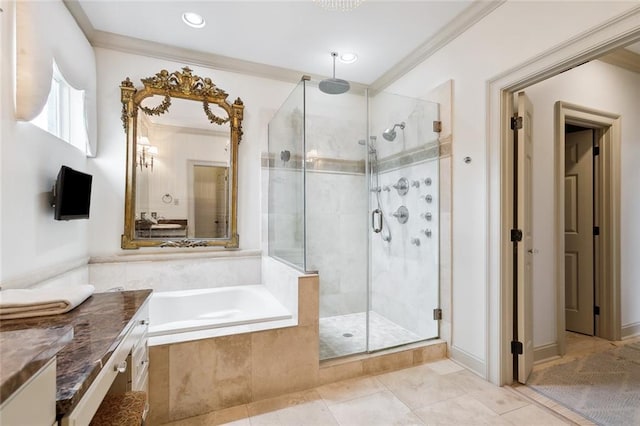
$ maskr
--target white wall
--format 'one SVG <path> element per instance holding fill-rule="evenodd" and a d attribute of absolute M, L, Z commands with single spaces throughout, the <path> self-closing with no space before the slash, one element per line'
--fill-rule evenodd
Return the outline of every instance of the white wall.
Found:
<path fill-rule="evenodd" d="M 259 249 L 261 245 L 260 201 L 261 197 L 260 176 L 260 153 L 267 148 L 267 126 L 270 119 L 289 94 L 295 85 L 266 79 L 243 75 L 181 63 L 128 54 L 96 47 L 98 71 L 98 110 L 100 119 L 98 156 L 90 164 L 94 177 L 95 204 L 92 209 L 90 256 L 101 256 L 124 253 L 120 248 L 120 237 L 123 231 L 123 223 L 125 176 L 125 154 L 126 142 L 121 120 L 120 83 L 129 76 L 136 86 L 141 87 L 140 79 L 153 75 L 163 69 L 173 72 L 187 65 L 198 75 L 212 78 L 215 84 L 227 92 L 232 103 L 239 96 L 245 104 L 243 127 L 244 134 L 239 149 L 238 204 L 238 230 L 240 237 L 240 249 Z"/>
<path fill-rule="evenodd" d="M 534 140 L 533 235 L 534 247 L 539 251 L 534 258 L 534 346 L 541 346 L 557 342 L 556 324 L 557 320 L 554 268 L 555 248 L 554 216 L 549 214 L 549 208 L 554 202 L 554 105 L 556 101 L 563 101 L 621 115 L 621 272 L 621 322 L 623 327 L 640 322 L 640 266 L 637 261 L 637 255 L 640 251 L 640 200 L 637 196 L 640 192 L 640 117 L 640 74 L 598 61 L 593 61 L 525 89 L 533 104 L 534 113 L 533 130 Z"/>
<path fill-rule="evenodd" d="M 499 219 L 499 211 L 488 211 L 487 186 L 488 172 L 487 155 L 487 82 L 510 69 L 636 5 L 632 2 L 522 2 L 512 1 L 504 4 L 389 87 L 389 91 L 410 96 L 422 96 L 431 88 L 449 79 L 454 80 L 452 171 L 453 198 L 452 249 L 452 301 L 453 307 L 452 356 L 484 375 L 494 374 L 488 371 L 488 291 L 499 289 L 500 282 L 488 282 L 488 216 Z M 466 165 L 462 160 L 467 155 L 473 161 Z"/>
<path fill-rule="evenodd" d="M 0 273 L 0 282 L 3 287 L 22 287 L 34 283 L 25 276 L 43 276 L 48 271 L 59 271 L 62 265 L 86 262 L 88 251 L 88 237 L 89 223 L 96 220 L 55 221 L 47 198 L 62 163 L 80 171 L 87 171 L 87 158 L 83 152 L 27 122 L 17 122 L 14 117 L 14 81 L 15 73 L 13 52 L 14 32 L 14 3 L 2 1 L 4 11 L 0 13 L 2 37 L 0 69 L 1 102 L 1 208 L 1 237 L 2 253 Z M 71 31 L 75 23 L 61 3 L 58 9 L 52 4 L 51 20 L 57 20 L 69 30 L 67 34 L 74 34 L 73 43 L 88 44 L 78 27 Z M 91 207 L 91 214 L 95 213 L 95 206 Z M 77 58 L 82 62 L 88 58 Z"/>

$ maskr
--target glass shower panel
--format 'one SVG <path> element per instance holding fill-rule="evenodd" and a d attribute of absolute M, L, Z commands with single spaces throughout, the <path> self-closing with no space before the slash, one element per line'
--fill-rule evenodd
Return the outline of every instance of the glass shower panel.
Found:
<path fill-rule="evenodd" d="M 264 161 L 268 161 L 268 252 L 270 256 L 277 258 L 296 267 L 301 270 L 305 271 L 304 241 L 304 101 L 305 92 L 304 81 L 301 81 L 277 112 L 269 124 L 268 131 L 268 155 Z"/>
<path fill-rule="evenodd" d="M 373 351 L 439 336 L 438 321 L 434 319 L 434 309 L 439 307 L 439 152 L 438 133 L 434 132 L 434 122 L 439 119 L 438 103 L 381 92 L 370 99 L 370 126 L 368 182 L 370 186 L 369 209 L 376 218 L 376 223 L 382 221 L 382 232 L 375 232 L 370 225 L 370 272 L 369 333 L 368 350 Z"/>
<path fill-rule="evenodd" d="M 338 95 L 325 94 L 319 90 L 317 82 L 307 82 L 305 113 L 306 217 L 306 262 L 308 270 L 320 271 L 320 359 L 327 359 L 366 351 L 367 320 L 367 203 L 365 174 L 367 102 L 366 94 L 353 89 L 347 93 Z"/>

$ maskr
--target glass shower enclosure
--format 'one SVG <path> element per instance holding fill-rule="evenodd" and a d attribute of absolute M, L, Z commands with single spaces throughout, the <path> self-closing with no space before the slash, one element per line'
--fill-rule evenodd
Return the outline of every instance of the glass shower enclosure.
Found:
<path fill-rule="evenodd" d="M 306 272 L 318 271 L 320 280 L 320 360 L 360 353 L 366 353 L 438 337 L 439 329 L 434 314 L 439 305 L 439 146 L 434 126 L 438 121 L 438 103 L 382 92 L 370 96 L 366 91 L 354 90 L 337 96 L 319 91 L 317 82 L 303 78 L 269 123 L 267 228 L 269 255 Z"/>

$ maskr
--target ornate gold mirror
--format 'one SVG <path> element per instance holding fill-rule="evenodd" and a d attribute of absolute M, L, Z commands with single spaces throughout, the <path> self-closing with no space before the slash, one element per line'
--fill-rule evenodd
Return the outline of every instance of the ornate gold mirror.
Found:
<path fill-rule="evenodd" d="M 127 161 L 124 230 L 121 241 L 122 249 L 159 246 L 168 247 L 222 246 L 236 249 L 240 243 L 237 228 L 237 189 L 238 147 L 242 136 L 243 102 L 238 97 L 232 105 L 227 100 L 228 94 L 214 85 L 210 78 L 203 78 L 193 74 L 187 66 L 180 71 L 170 72 L 163 70 L 151 77 L 142 79 L 143 88 L 135 88 L 128 77 L 121 83 L 122 119 L 127 138 Z"/>

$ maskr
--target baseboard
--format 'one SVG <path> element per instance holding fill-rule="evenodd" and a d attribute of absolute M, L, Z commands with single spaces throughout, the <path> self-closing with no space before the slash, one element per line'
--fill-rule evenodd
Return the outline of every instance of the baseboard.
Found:
<path fill-rule="evenodd" d="M 471 370 L 483 378 L 487 379 L 487 367 L 485 362 L 479 359 L 473 355 L 461 349 L 454 346 L 450 347 L 451 354 L 450 358 L 451 358 L 463 366 Z"/>
<path fill-rule="evenodd" d="M 623 340 L 639 336 L 640 334 L 640 322 L 636 322 L 636 323 L 629 324 L 624 326 L 622 326 L 621 331 L 622 340 Z"/>
<path fill-rule="evenodd" d="M 559 349 L 557 342 L 545 345 L 534 348 L 534 362 L 540 362 L 548 360 L 548 359 L 560 356 Z"/>

